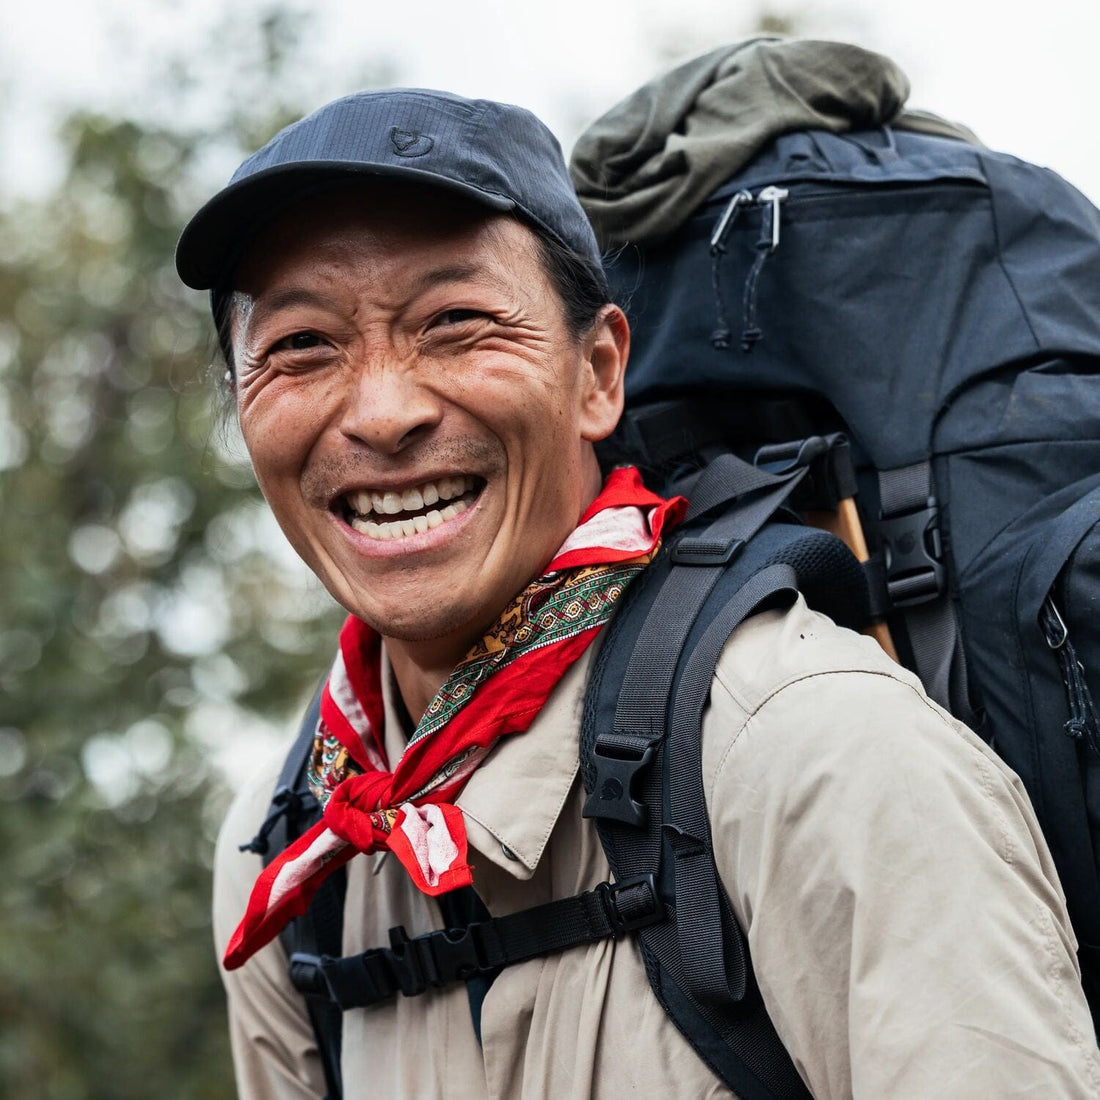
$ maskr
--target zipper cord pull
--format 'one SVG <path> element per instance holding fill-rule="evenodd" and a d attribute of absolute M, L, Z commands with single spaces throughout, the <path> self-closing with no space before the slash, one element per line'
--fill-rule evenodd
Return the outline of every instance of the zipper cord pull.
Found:
<path fill-rule="evenodd" d="M 756 256 L 746 279 L 743 292 L 743 329 L 741 337 L 741 350 L 749 354 L 764 335 L 756 320 L 757 292 L 760 276 L 767 258 L 775 252 L 780 243 L 781 203 L 789 194 L 787 189 L 771 186 L 761 191 L 755 201 L 764 206 L 761 222 L 761 232 L 756 244 Z"/>
<path fill-rule="evenodd" d="M 752 202 L 753 197 L 748 191 L 742 190 L 733 195 L 716 224 L 710 240 L 710 253 L 712 260 L 712 284 L 716 313 L 716 326 L 711 336 L 712 346 L 718 350 L 724 350 L 729 348 L 732 335 L 721 294 L 720 281 L 720 259 L 726 252 L 726 242 L 742 205 Z"/>
<path fill-rule="evenodd" d="M 1100 754 L 1100 726 L 1091 693 L 1084 676 L 1084 670 L 1069 636 L 1066 624 L 1052 598 L 1048 594 L 1040 613 L 1040 624 L 1048 645 L 1056 655 L 1066 690 L 1070 716 L 1064 727 L 1066 733 L 1075 740 L 1084 741 L 1093 752 Z"/>

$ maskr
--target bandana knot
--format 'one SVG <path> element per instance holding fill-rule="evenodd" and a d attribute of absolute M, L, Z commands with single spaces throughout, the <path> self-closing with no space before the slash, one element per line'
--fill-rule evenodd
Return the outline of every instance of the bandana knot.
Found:
<path fill-rule="evenodd" d="M 393 826 L 393 818 L 398 811 L 383 807 L 392 786 L 392 777 L 385 773 L 375 772 L 350 777 L 335 788 L 325 806 L 323 819 L 327 827 L 340 838 L 363 852 L 385 847 Z"/>

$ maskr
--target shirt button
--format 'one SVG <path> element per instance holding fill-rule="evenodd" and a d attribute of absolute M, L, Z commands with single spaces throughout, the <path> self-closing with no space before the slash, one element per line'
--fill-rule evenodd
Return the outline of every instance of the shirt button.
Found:
<path fill-rule="evenodd" d="M 518 856 L 508 847 L 502 843 L 501 848 L 502 852 L 506 858 L 512 861 L 518 861 Z"/>

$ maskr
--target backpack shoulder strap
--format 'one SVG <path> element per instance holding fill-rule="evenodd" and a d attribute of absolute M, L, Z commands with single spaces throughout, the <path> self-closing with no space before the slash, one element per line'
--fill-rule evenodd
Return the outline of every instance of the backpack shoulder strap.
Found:
<path fill-rule="evenodd" d="M 306 773 L 320 716 L 323 680 L 314 695 L 300 728 L 283 764 L 266 818 L 255 838 L 246 847 L 262 854 L 265 866 L 320 817 L 321 809 L 308 787 Z M 306 913 L 290 922 L 279 935 L 289 960 L 296 954 L 339 955 L 342 947 L 343 913 L 347 878 L 343 868 L 323 882 Z M 342 1100 L 341 1066 L 342 1014 L 337 1006 L 320 1000 L 306 999 L 306 1005 L 317 1042 L 326 1084 L 326 1100 Z"/>
<path fill-rule="evenodd" d="M 593 668 L 582 730 L 582 769 L 589 796 L 585 814 L 594 817 L 610 864 L 618 880 L 653 872 L 669 920 L 640 929 L 638 935 L 651 986 L 666 1012 L 711 1069 L 745 1098 L 806 1098 L 809 1094 L 769 1020 L 753 976 L 747 945 L 717 874 L 702 781 L 700 723 L 719 655 L 731 632 L 755 611 L 789 601 L 801 590 L 813 604 L 847 625 L 861 625 L 867 614 L 867 582 L 856 560 L 838 540 L 818 530 L 774 523 L 760 531 L 706 585 L 691 575 L 698 567 L 674 545 L 637 581 L 629 602 L 614 619 Z M 716 530 L 735 535 L 753 506 L 738 500 L 696 537 L 689 519 L 683 538 L 713 538 Z M 669 670 L 663 678 L 645 679 L 638 671 L 661 667 Z M 756 526 L 761 510 L 756 507 L 750 526 Z"/>

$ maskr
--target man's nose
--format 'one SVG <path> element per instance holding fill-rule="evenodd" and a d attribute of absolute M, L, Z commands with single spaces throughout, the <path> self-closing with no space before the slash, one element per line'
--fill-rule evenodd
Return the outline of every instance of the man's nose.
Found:
<path fill-rule="evenodd" d="M 339 428 L 347 437 L 363 443 L 380 453 L 393 454 L 425 435 L 438 425 L 443 415 L 442 403 L 436 395 L 416 379 L 413 372 L 398 366 L 376 366 L 358 371 L 349 386 Z"/>

